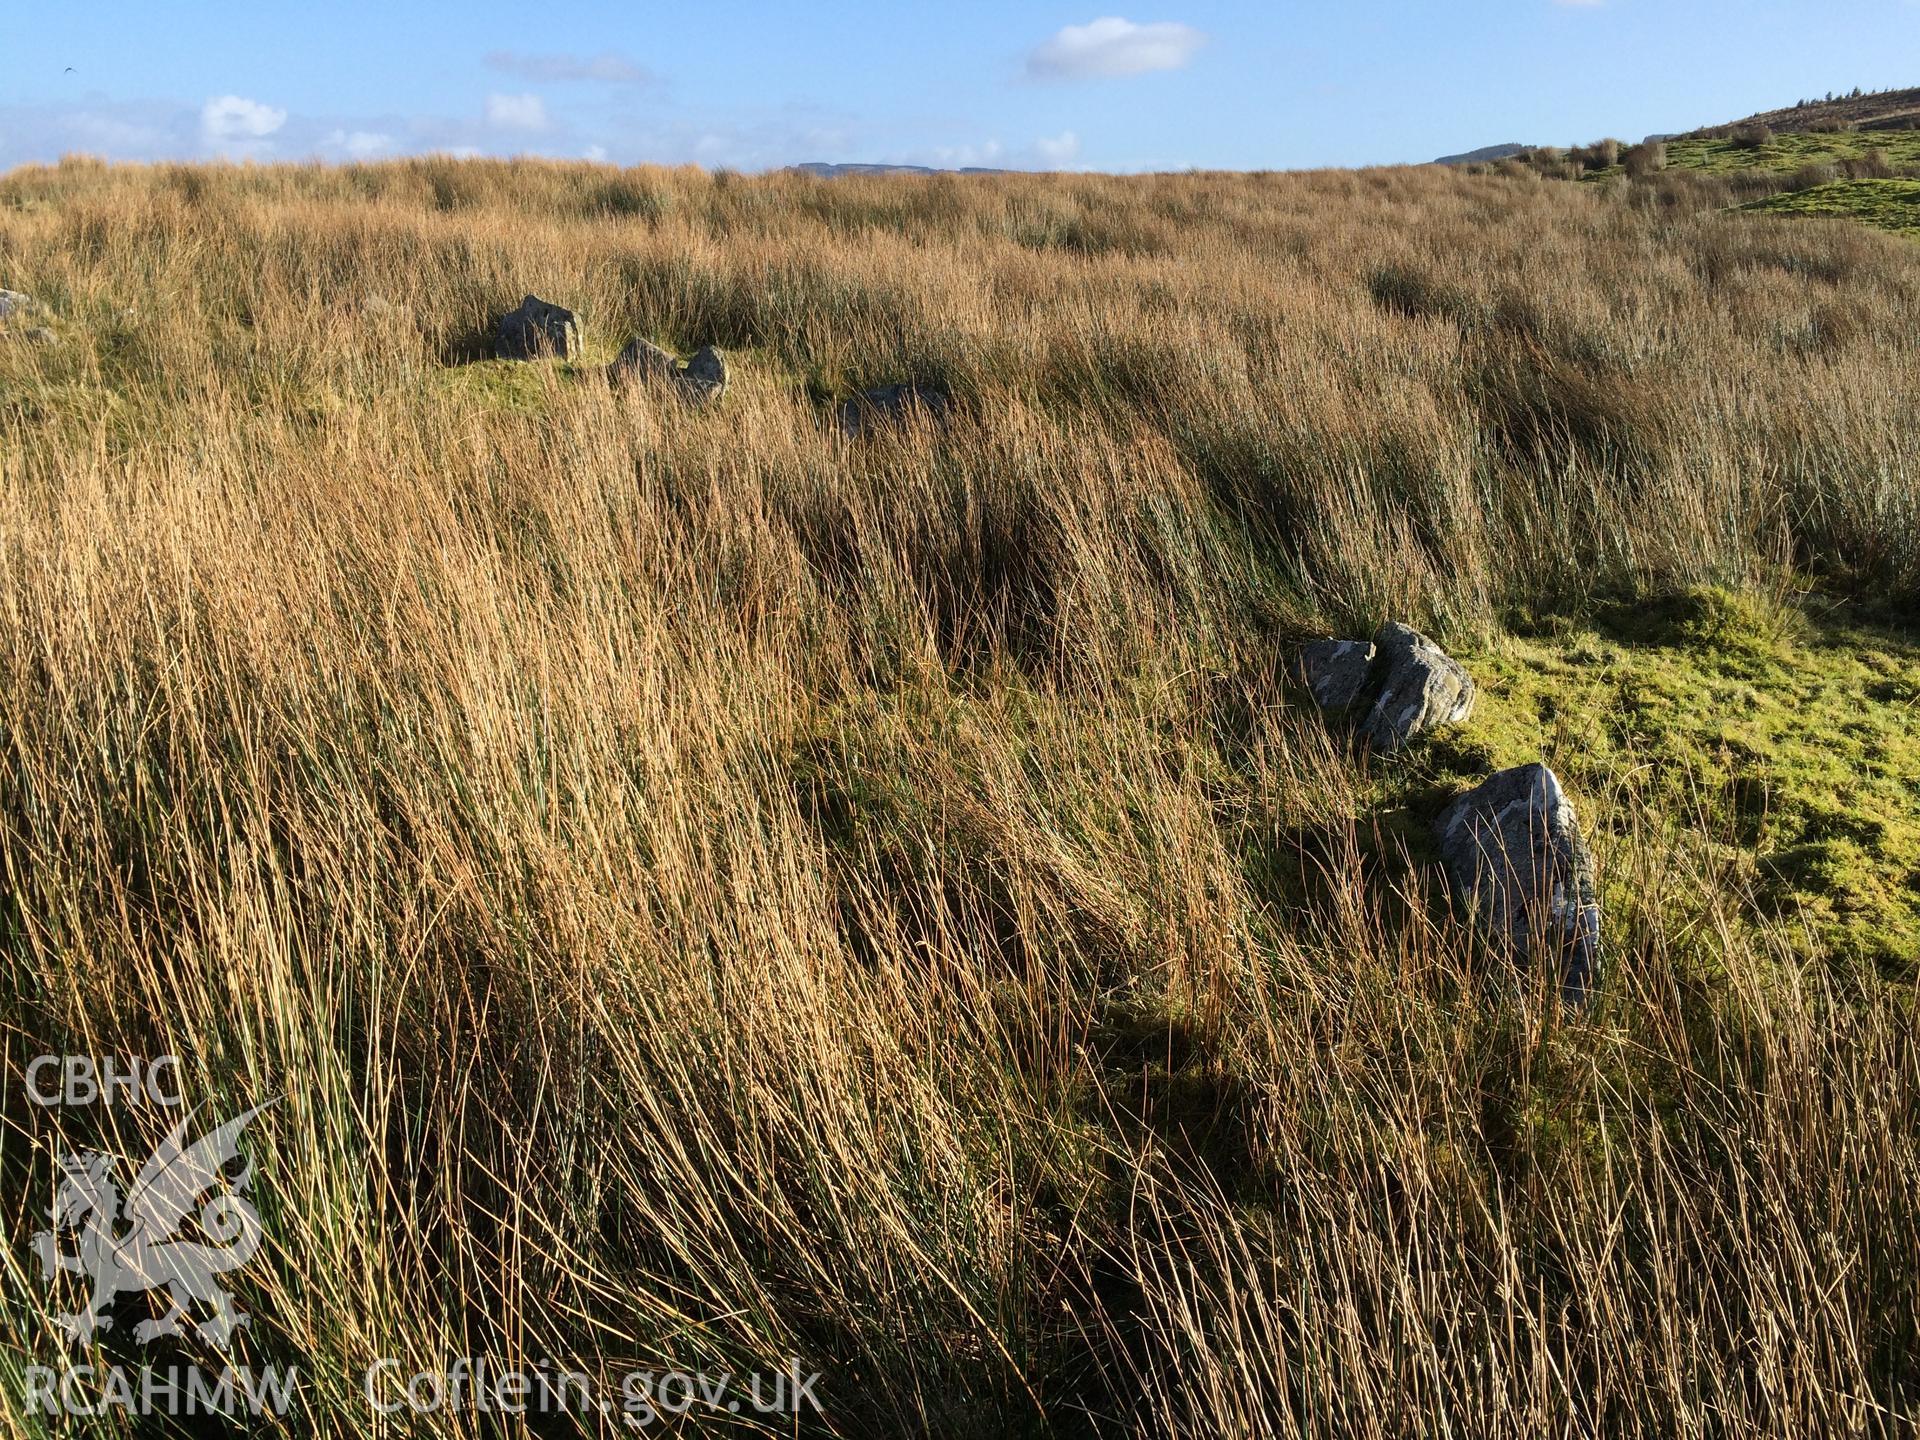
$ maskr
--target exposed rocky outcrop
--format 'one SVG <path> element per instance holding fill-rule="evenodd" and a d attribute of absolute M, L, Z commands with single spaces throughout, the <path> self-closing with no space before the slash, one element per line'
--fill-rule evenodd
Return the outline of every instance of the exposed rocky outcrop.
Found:
<path fill-rule="evenodd" d="M 1404 748 L 1415 736 L 1437 727 L 1465 719 L 1471 713 L 1476 691 L 1469 673 L 1423 634 L 1392 621 L 1381 627 L 1372 642 L 1332 639 L 1309 644 L 1296 658 L 1294 671 L 1322 709 L 1360 714 L 1358 732 L 1374 749 L 1390 753 Z"/>
<path fill-rule="evenodd" d="M 841 431 L 850 436 L 863 435 L 881 426 L 902 424 L 917 415 L 936 422 L 945 419 L 950 407 L 950 399 L 944 391 L 912 382 L 902 382 L 874 388 L 846 401 L 840 406 L 838 418 Z"/>
<path fill-rule="evenodd" d="M 1483 932 L 1521 958 L 1544 952 L 1557 965 L 1562 999 L 1571 1006 L 1584 1003 L 1600 980 L 1600 912 L 1592 863 L 1572 807 L 1554 773 L 1543 764 L 1535 763 L 1498 772 L 1450 804 L 1434 825 L 1443 862 L 1456 895 L 1465 901 Z"/>
<path fill-rule="evenodd" d="M 679 357 L 643 338 L 636 338 L 629 343 L 609 368 L 609 378 L 618 382 L 639 383 L 657 382 L 671 385 L 683 399 L 696 402 L 717 400 L 725 393 L 728 382 L 728 369 L 723 352 L 712 346 L 703 347 L 684 365 Z"/>
<path fill-rule="evenodd" d="M 519 361 L 553 358 L 574 361 L 580 354 L 580 340 L 578 324 L 572 312 L 528 294 L 516 309 L 500 317 L 497 323 L 495 353 L 498 358 Z"/>

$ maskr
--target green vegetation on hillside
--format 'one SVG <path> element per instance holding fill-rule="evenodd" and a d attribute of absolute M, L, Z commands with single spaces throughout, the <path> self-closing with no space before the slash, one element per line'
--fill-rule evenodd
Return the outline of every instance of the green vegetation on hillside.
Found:
<path fill-rule="evenodd" d="M 1667 204 L 1718 205 L 1769 214 L 1836 216 L 1897 233 L 1913 233 L 1908 182 L 1920 179 L 1920 129 L 1907 125 L 1910 106 L 1920 91 L 1902 91 L 1810 102 L 1743 122 L 1630 146 L 1612 138 L 1566 149 L 1551 147 L 1535 150 L 1493 168 L 1508 173 L 1528 171 L 1554 179 L 1615 187 Z"/>
<path fill-rule="evenodd" d="M 1682 137 L 1664 141 L 1668 168 L 1718 173 L 1739 172 L 1775 172 L 1786 175 L 1810 166 L 1839 165 L 1849 162 L 1882 164 L 1897 169 L 1920 166 L 1920 130 L 1774 133 L 1757 143 L 1734 136 Z"/>
<path fill-rule="evenodd" d="M 1852 220 L 1896 233 L 1920 235 L 1920 179 L 1872 179 L 1832 182 L 1802 191 L 1781 193 L 1748 203 L 1743 208 L 1749 212 L 1782 215 L 1825 217 Z"/>

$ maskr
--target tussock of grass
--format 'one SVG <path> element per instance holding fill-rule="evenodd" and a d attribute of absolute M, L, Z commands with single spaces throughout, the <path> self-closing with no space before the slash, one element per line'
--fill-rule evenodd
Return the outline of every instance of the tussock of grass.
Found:
<path fill-rule="evenodd" d="M 111 1433 L 26 1415 L 17 1358 L 56 1355 L 49 1289 L 20 1267 L 50 1188 L 54 1121 L 14 1101 L 30 1054 L 183 1051 L 195 1100 L 229 1114 L 271 1093 L 256 1185 L 272 1242 L 244 1279 L 242 1361 L 298 1360 L 311 1380 L 286 1434 L 363 1435 L 362 1367 L 475 1353 L 570 1360 L 589 1370 L 819 1368 L 823 1434 L 1463 1435 L 1900 1432 L 1917 1414 L 1920 1052 L 1912 1031 L 1913 649 L 1898 634 L 1920 600 L 1910 354 L 1920 323 L 1920 255 L 1893 238 L 1636 202 L 1604 189 L 1434 173 L 865 181 L 420 160 L 346 169 L 44 167 L 0 178 L 0 281 L 52 305 L 62 343 L 0 349 L 0 1016 L 5 1034 L 0 1409 L 12 1434 Z M 1451 791 L 1492 766 L 1546 754 L 1593 826 L 1608 906 L 1609 979 L 1593 1013 L 1564 1014 L 1550 981 L 1490 957 L 1436 894 L 1424 824 Z M 1471 662 L 1486 692 L 1474 720 L 1391 759 L 1357 756 L 1283 680 L 1293 644 L 1395 617 L 1428 628 Z M 728 348 L 739 378 L 721 405 L 692 409 L 549 365 L 452 364 L 527 290 L 575 308 L 602 357 L 633 333 Z M 951 421 L 847 440 L 831 408 L 851 388 L 906 378 L 953 394 Z M 64 1139 L 151 1149 L 159 1117 L 72 1114 Z M 349 299 L 372 292 L 403 312 L 365 323 Z M 472 1414 L 438 1418 L 438 1433 L 491 1434 Z"/>

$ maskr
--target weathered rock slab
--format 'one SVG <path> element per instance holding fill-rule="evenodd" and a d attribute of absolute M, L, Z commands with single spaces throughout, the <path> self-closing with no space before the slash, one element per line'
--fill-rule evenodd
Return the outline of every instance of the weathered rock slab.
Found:
<path fill-rule="evenodd" d="M 728 369 L 723 352 L 711 345 L 702 347 L 684 366 L 677 356 L 643 338 L 635 338 L 622 351 L 607 371 L 610 379 L 623 382 L 662 382 L 672 385 L 682 398 L 694 402 L 714 401 L 724 396 L 728 382 Z"/>
<path fill-rule="evenodd" d="M 609 368 L 612 378 L 624 380 L 640 380 L 652 377 L 669 378 L 678 373 L 680 362 L 676 356 L 643 338 L 635 338 L 626 345 Z"/>
<path fill-rule="evenodd" d="M 580 354 L 579 328 L 574 313 L 529 294 L 516 309 L 500 317 L 496 329 L 496 356 L 501 359 L 523 361 L 552 358 L 574 361 Z"/>
<path fill-rule="evenodd" d="M 950 407 L 950 398 L 944 391 L 913 382 L 902 382 L 870 389 L 840 405 L 838 419 L 840 429 L 851 438 L 863 435 L 883 426 L 904 424 L 917 415 L 935 422 L 945 419 Z"/>
<path fill-rule="evenodd" d="M 1375 663 L 1380 685 L 1378 697 L 1360 727 L 1360 734 L 1377 750 L 1390 753 L 1401 749 L 1415 736 L 1436 727 L 1464 720 L 1471 712 L 1477 692 L 1468 671 L 1427 637 L 1406 626 L 1389 621 L 1374 637 Z"/>
<path fill-rule="evenodd" d="M 1371 641 L 1329 639 L 1306 645 L 1294 659 L 1293 674 L 1307 687 L 1317 705 L 1328 711 L 1350 710 L 1360 716 L 1358 732 L 1374 749 L 1390 753 L 1404 748 L 1415 736 L 1439 726 L 1466 719 L 1476 698 L 1474 682 L 1468 672 L 1428 638 L 1403 624 L 1388 622 Z"/>
<path fill-rule="evenodd" d="M 1572 807 L 1554 773 L 1544 764 L 1535 763 L 1498 772 L 1451 803 L 1434 824 L 1442 859 L 1455 894 L 1465 900 L 1482 932 L 1521 958 L 1544 953 L 1558 964 L 1562 1000 L 1571 1005 L 1583 1004 L 1600 981 L 1600 910 L 1591 858 Z"/>
<path fill-rule="evenodd" d="M 718 400 L 725 392 L 728 381 L 728 372 L 724 356 L 715 346 L 704 346 L 693 355 L 679 378 L 695 398 L 705 400 Z"/>
<path fill-rule="evenodd" d="M 1325 710 L 1345 710 L 1359 699 L 1371 676 L 1376 647 L 1367 641 L 1328 639 L 1306 645 L 1295 660 L 1294 674 L 1307 688 L 1318 706 Z"/>

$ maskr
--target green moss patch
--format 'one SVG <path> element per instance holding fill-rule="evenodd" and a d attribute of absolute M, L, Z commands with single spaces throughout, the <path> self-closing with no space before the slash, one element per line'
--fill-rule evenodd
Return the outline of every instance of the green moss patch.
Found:
<path fill-rule="evenodd" d="M 1871 179 L 1828 183 L 1795 193 L 1774 195 L 1742 207 L 1749 212 L 1848 219 L 1898 233 L 1920 234 L 1920 179 Z"/>
<path fill-rule="evenodd" d="M 1729 136 L 1680 138 L 1666 141 L 1668 167 L 1716 172 L 1761 171 L 1789 173 L 1809 165 L 1861 161 L 1878 151 L 1891 167 L 1920 166 L 1920 131 L 1865 130 L 1837 132 L 1778 133 L 1757 146 L 1743 143 Z"/>
<path fill-rule="evenodd" d="M 557 387 L 601 378 L 601 366 L 582 362 L 480 360 L 435 371 L 437 383 L 448 393 L 470 399 L 490 408 L 527 413 L 545 409 Z"/>
<path fill-rule="evenodd" d="M 1468 772 L 1545 758 L 1581 798 L 1592 826 L 1619 829 L 1635 802 L 1668 819 L 1689 843 L 1708 847 L 1770 910 L 1805 922 L 1840 954 L 1906 976 L 1920 956 L 1920 645 L 1883 630 L 1755 597 L 1705 590 L 1673 599 L 1619 607 L 1585 627 L 1510 639 L 1466 660 L 1481 684 L 1481 700 L 1470 723 L 1437 743 L 1430 764 Z"/>

